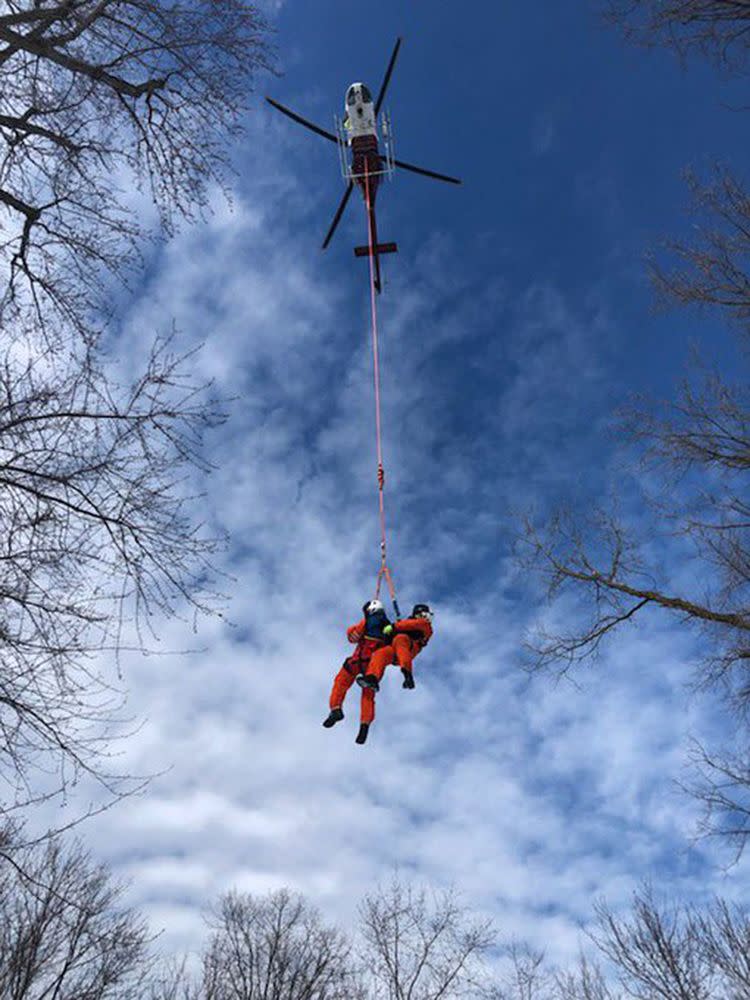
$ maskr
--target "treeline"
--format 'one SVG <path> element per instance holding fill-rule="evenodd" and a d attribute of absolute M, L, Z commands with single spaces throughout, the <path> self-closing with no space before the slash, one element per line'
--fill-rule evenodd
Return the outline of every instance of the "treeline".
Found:
<path fill-rule="evenodd" d="M 629 914 L 615 915 L 601 904 L 578 961 L 572 968 L 555 968 L 538 952 L 516 941 L 503 942 L 490 921 L 472 916 L 455 893 L 413 888 L 397 879 L 361 899 L 355 926 L 344 930 L 329 922 L 302 895 L 283 889 L 260 896 L 231 892 L 219 899 L 207 917 L 207 936 L 200 954 L 178 958 L 159 955 L 157 940 L 137 912 L 123 903 L 121 892 L 109 873 L 77 846 L 64 847 L 58 838 L 21 850 L 18 865 L 0 868 L 0 995 L 5 1000 L 299 1000 L 626 1000 L 739 1000 L 750 996 L 750 916 L 720 899 L 703 908 L 671 905 L 657 901 L 647 889 L 635 894 Z"/>

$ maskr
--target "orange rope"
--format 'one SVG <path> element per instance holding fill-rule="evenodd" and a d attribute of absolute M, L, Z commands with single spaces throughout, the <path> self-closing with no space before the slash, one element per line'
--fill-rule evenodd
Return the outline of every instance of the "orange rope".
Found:
<path fill-rule="evenodd" d="M 371 323 L 374 379 L 377 462 L 377 476 L 379 504 L 381 565 L 377 577 L 375 597 L 379 597 L 382 580 L 385 579 L 397 616 L 399 613 L 394 584 L 386 561 L 387 541 L 384 499 L 385 479 L 382 445 L 379 350 L 375 279 L 374 250 L 374 236 L 373 232 L 368 163 L 365 158 L 365 197 L 367 210 L 371 313 Z"/>

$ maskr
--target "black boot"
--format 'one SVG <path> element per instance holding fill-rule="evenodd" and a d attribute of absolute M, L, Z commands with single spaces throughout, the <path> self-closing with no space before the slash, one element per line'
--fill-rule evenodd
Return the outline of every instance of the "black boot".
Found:
<path fill-rule="evenodd" d="M 322 725 L 326 728 L 330 728 L 340 721 L 344 719 L 344 714 L 341 708 L 333 708 L 330 712 L 327 718 L 323 721 Z"/>
<path fill-rule="evenodd" d="M 358 734 L 355 740 L 356 743 L 360 745 L 365 743 L 367 739 L 369 727 L 369 724 L 365 723 L 361 723 Z"/>
<path fill-rule="evenodd" d="M 377 693 L 379 690 L 379 683 L 377 677 L 373 674 L 365 674 L 357 676 L 356 680 L 360 687 L 372 689 Z"/>

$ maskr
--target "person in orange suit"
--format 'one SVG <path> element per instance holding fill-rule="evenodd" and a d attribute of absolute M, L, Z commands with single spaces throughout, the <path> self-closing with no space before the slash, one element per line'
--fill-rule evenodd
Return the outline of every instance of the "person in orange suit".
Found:
<path fill-rule="evenodd" d="M 363 694 L 368 691 L 377 692 L 386 667 L 393 663 L 398 663 L 403 676 L 403 687 L 412 690 L 415 686 L 412 669 L 414 657 L 426 646 L 432 635 L 432 612 L 427 604 L 415 604 L 410 618 L 398 620 L 386 634 L 392 635 L 391 644 L 374 650 L 367 671 L 357 678 L 357 682 L 363 689 Z"/>
<path fill-rule="evenodd" d="M 330 713 L 323 722 L 324 728 L 331 728 L 345 717 L 342 708 L 347 692 L 357 678 L 368 670 L 373 655 L 385 646 L 393 629 L 379 600 L 373 600 L 365 603 L 361 620 L 347 629 L 347 637 L 350 643 L 356 644 L 355 651 L 344 662 L 334 680 L 329 701 Z M 361 721 L 359 732 L 356 738 L 357 744 L 365 744 L 369 728 L 375 716 L 375 690 L 369 687 L 362 690 L 360 715 Z"/>

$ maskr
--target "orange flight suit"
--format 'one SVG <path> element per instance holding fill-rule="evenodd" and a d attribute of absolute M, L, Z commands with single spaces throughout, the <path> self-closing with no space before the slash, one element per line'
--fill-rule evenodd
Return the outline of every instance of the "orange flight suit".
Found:
<path fill-rule="evenodd" d="M 358 674 L 369 672 L 372 655 L 383 648 L 384 641 L 377 638 L 369 637 L 364 634 L 365 618 L 347 629 L 347 637 L 349 642 L 357 645 L 354 653 L 345 660 L 334 680 L 328 705 L 332 709 L 341 708 L 347 693 L 354 682 Z M 375 693 L 373 689 L 362 688 L 360 714 L 361 722 L 369 724 L 375 719 Z"/>
<path fill-rule="evenodd" d="M 386 667 L 390 664 L 397 663 L 401 669 L 411 671 L 414 657 L 426 646 L 432 635 L 432 625 L 428 619 L 420 618 L 410 618 L 395 622 L 393 627 L 395 635 L 390 645 L 379 648 L 373 653 L 366 672 L 376 677 L 379 682 L 382 678 Z"/>

